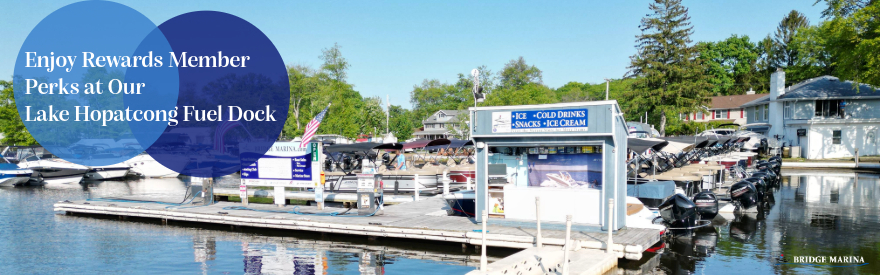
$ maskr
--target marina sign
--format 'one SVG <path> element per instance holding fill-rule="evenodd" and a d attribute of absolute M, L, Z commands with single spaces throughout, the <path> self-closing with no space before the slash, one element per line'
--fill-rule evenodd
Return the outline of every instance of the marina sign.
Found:
<path fill-rule="evenodd" d="M 520 111 L 498 112 L 492 112 L 492 132 L 497 133 L 520 132 L 518 133 L 535 132 L 575 132 L 588 130 L 588 111 L 585 107 L 580 109 L 540 110 Z"/>
<path fill-rule="evenodd" d="M 317 146 L 310 146 L 306 148 L 299 148 L 299 142 L 276 142 L 268 149 L 266 154 L 261 157 L 247 150 L 251 148 L 246 145 L 241 146 L 242 149 L 241 156 L 242 161 L 241 178 L 246 185 L 274 186 L 295 187 L 314 187 L 314 182 L 317 178 L 319 166 L 312 162 L 317 162 Z M 244 163 L 253 163 L 245 167 Z"/>

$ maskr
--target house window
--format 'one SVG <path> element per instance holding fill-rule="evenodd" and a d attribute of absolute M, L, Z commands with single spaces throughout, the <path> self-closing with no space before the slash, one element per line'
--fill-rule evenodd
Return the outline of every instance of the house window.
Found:
<path fill-rule="evenodd" d="M 783 111 L 785 120 L 786 119 L 790 119 L 792 116 L 792 102 L 784 102 L 784 109 Z"/>
<path fill-rule="evenodd" d="M 728 114 L 728 110 L 716 110 L 715 113 L 715 119 L 718 119 L 729 118 Z"/>
<path fill-rule="evenodd" d="M 702 112 L 698 112 L 696 116 L 699 117 L 700 120 L 706 119 L 705 118 Z"/>
<path fill-rule="evenodd" d="M 832 137 L 832 144 L 841 144 L 841 130 L 833 130 Z"/>
<path fill-rule="evenodd" d="M 762 105 L 764 114 L 763 119 L 765 121 L 769 120 L 769 105 Z"/>
<path fill-rule="evenodd" d="M 758 121 L 760 120 L 758 114 L 759 116 L 758 107 L 759 106 L 754 106 L 753 109 L 754 113 L 753 116 L 754 117 L 753 119 L 754 121 Z"/>
<path fill-rule="evenodd" d="M 825 118 L 844 118 L 843 100 L 817 100 L 815 106 L 815 116 Z"/>

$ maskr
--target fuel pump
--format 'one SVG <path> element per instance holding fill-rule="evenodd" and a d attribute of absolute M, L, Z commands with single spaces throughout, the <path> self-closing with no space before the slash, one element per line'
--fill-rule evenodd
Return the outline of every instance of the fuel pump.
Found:
<path fill-rule="evenodd" d="M 371 215 L 381 215 L 382 213 L 383 194 L 384 186 L 381 174 L 358 174 L 357 203 L 358 215 L 362 216 Z"/>

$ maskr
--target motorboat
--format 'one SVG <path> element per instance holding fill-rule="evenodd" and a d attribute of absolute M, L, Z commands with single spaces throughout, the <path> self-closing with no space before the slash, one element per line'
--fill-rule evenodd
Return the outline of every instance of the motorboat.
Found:
<path fill-rule="evenodd" d="M 27 183 L 30 179 L 33 172 L 31 169 L 21 168 L 14 164 L 9 162 L 3 157 L 0 161 L 0 187 L 9 187 L 23 185 Z"/>
<path fill-rule="evenodd" d="M 626 223 L 627 227 L 640 228 L 644 228 L 665 230 L 666 228 L 661 221 L 660 223 L 661 217 L 658 210 L 654 209 L 653 210 L 643 204 L 638 198 L 630 196 L 626 196 Z"/>
<path fill-rule="evenodd" d="M 453 192 L 443 196 L 443 198 L 446 202 L 449 208 L 448 212 L 450 215 L 454 215 L 470 217 L 475 217 L 476 197 L 474 190 L 463 190 L 459 191 Z"/>
<path fill-rule="evenodd" d="M 69 162 L 58 158 L 40 146 L 8 146 L 3 153 L 4 157 L 14 156 L 13 158 L 17 160 L 17 167 L 29 169 L 33 171 L 31 178 L 39 182 L 43 182 L 49 184 L 62 184 L 77 183 L 81 181 L 86 173 L 90 170 L 89 167 Z"/>
<path fill-rule="evenodd" d="M 115 164 L 102 166 L 92 166 L 89 171 L 85 174 L 84 178 L 87 180 L 104 180 L 124 178 L 126 176 L 127 176 L 131 168 L 129 165 L 124 162 Z"/>
<path fill-rule="evenodd" d="M 143 177 L 150 178 L 171 178 L 179 176 L 179 172 L 168 168 L 156 160 L 151 156 L 145 152 L 144 152 L 121 164 L 130 166 L 130 172 Z"/>

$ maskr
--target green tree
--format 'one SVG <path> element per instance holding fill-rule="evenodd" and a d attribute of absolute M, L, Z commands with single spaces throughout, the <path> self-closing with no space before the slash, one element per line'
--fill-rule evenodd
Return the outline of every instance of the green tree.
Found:
<path fill-rule="evenodd" d="M 288 115 L 288 119 L 285 123 L 283 132 L 283 136 L 289 137 L 302 135 L 305 130 L 301 128 L 311 119 L 303 114 L 308 113 L 311 102 L 317 97 L 322 85 L 328 84 L 321 78 L 327 78 L 321 76 L 314 70 L 307 66 L 301 65 L 288 66 L 288 75 L 290 87 L 290 103 Z"/>
<path fill-rule="evenodd" d="M 4 137 L 0 142 L 6 145 L 33 145 L 37 144 L 36 140 L 32 137 L 24 125 L 18 112 L 14 97 L 13 83 L 9 81 L 4 81 L 0 80 L 0 130 Z"/>
<path fill-rule="evenodd" d="M 704 65 L 706 73 L 709 77 L 707 81 L 711 84 L 713 95 L 729 95 L 744 94 L 747 90 L 756 86 L 753 84 L 761 81 L 758 77 L 756 66 L 758 58 L 758 46 L 752 43 L 748 36 L 740 36 L 734 35 L 726 39 L 718 42 L 701 42 L 696 45 L 700 61 Z"/>
<path fill-rule="evenodd" d="M 421 126 L 420 120 L 416 117 L 412 111 L 397 105 L 391 105 L 389 109 L 390 118 L 389 119 L 389 127 L 391 131 L 400 142 L 404 141 L 412 138 L 415 129 Z"/>
<path fill-rule="evenodd" d="M 643 33 L 637 36 L 636 43 L 639 53 L 631 58 L 631 72 L 636 78 L 632 85 L 632 90 L 624 93 L 623 98 L 629 105 L 628 112 L 642 113 L 647 112 L 654 118 L 659 117 L 659 131 L 664 136 L 668 115 L 675 115 L 694 111 L 708 103 L 709 87 L 703 76 L 703 69 L 697 61 L 694 49 L 689 46 L 691 42 L 690 36 L 693 32 L 687 8 L 681 5 L 681 0 L 656 0 L 649 5 L 653 13 L 642 19 L 640 27 Z"/>
<path fill-rule="evenodd" d="M 795 65 L 798 59 L 798 49 L 791 46 L 792 41 L 800 29 L 804 28 L 809 26 L 809 21 L 804 14 L 792 9 L 792 11 L 784 17 L 777 27 L 774 37 L 774 42 L 775 44 L 773 58 L 773 64 L 778 68 L 783 68 Z"/>
<path fill-rule="evenodd" d="M 542 84 L 542 71 L 533 65 L 528 65 L 521 55 L 518 59 L 510 60 L 504 67 L 500 73 L 500 89 L 517 89 L 525 86 L 529 84 Z"/>
<path fill-rule="evenodd" d="M 833 56 L 827 51 L 825 46 L 826 40 L 821 33 L 819 27 L 815 26 L 801 28 L 792 39 L 790 46 L 798 53 L 797 59 L 792 66 L 785 68 L 786 76 L 786 82 L 789 84 L 794 84 L 808 79 L 825 75 L 831 75 L 834 69 L 833 60 Z"/>
<path fill-rule="evenodd" d="M 824 40 L 825 48 L 833 58 L 833 62 L 835 75 L 842 79 L 852 80 L 858 83 L 865 83 L 880 87 L 880 1 L 854 1 L 834 0 L 829 1 L 831 19 L 820 24 L 820 33 Z"/>
<path fill-rule="evenodd" d="M 321 70 L 328 72 L 331 78 L 337 82 L 344 82 L 347 77 L 347 71 L 351 65 L 347 61 L 342 55 L 340 48 L 342 48 L 336 43 L 334 43 L 334 46 L 330 48 L 322 50 L 322 54 L 320 57 L 324 62 L 321 67 Z"/>
<path fill-rule="evenodd" d="M 375 97 L 367 97 L 363 99 L 363 103 L 360 109 L 359 108 L 360 113 L 358 117 L 358 123 L 361 134 L 370 134 L 374 136 L 384 136 L 386 118 L 381 106 L 383 101 L 377 96 Z"/>

